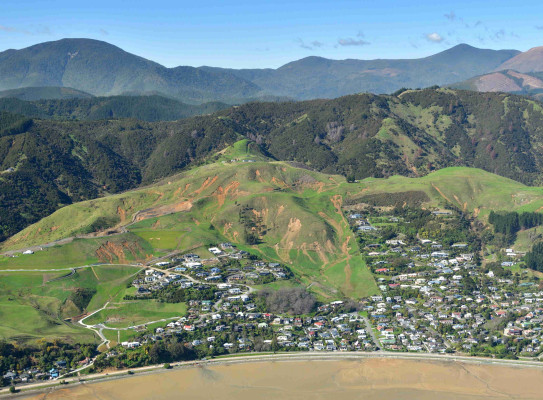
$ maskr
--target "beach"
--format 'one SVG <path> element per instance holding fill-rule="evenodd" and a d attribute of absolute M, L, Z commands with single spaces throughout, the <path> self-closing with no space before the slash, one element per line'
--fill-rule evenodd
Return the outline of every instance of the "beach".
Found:
<path fill-rule="evenodd" d="M 386 358 L 370 358 L 356 360 L 260 361 L 192 367 L 147 374 L 129 376 L 125 378 L 93 383 L 85 383 L 32 395 L 26 398 L 34 400 L 96 399 L 109 400 L 132 400 L 145 399 L 162 400 L 178 398 L 197 399 L 250 400 L 261 399 L 328 399 L 339 400 L 362 399 L 404 399 L 408 400 L 443 399 L 503 399 L 507 398 L 530 399 L 543 399 L 543 369 L 459 362 L 429 361 Z"/>

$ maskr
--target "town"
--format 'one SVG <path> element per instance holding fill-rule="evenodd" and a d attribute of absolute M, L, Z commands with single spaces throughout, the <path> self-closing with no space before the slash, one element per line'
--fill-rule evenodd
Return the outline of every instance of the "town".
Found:
<path fill-rule="evenodd" d="M 275 292 L 265 288 L 272 283 L 287 283 L 295 278 L 287 265 L 264 261 L 228 243 L 222 243 L 207 249 L 208 257 L 188 253 L 147 265 L 131 282 L 135 290 L 129 300 L 157 299 L 166 302 L 185 302 L 188 308 L 185 316 L 151 327 L 146 324 L 134 327 L 134 337 L 102 353 L 84 358 L 70 368 L 64 359 L 52 360 L 53 365 L 43 371 L 33 367 L 20 374 L 12 370 L 3 375 L 5 385 L 43 379 L 58 379 L 91 364 L 91 368 L 129 368 L 145 365 L 134 356 L 143 349 L 157 349 L 173 343 L 182 343 L 185 358 L 205 358 L 235 353 L 309 351 L 340 351 L 440 353 L 537 360 L 542 356 L 543 291 L 540 287 L 538 273 L 521 267 L 522 254 L 508 247 L 489 255 L 484 263 L 480 258 L 482 244 L 480 237 L 457 210 L 424 211 L 407 209 L 382 210 L 372 209 L 359 212 L 345 209 L 345 214 L 358 241 L 359 247 L 378 284 L 380 294 L 360 299 L 344 298 L 329 302 L 320 301 L 304 289 L 286 285 Z M 107 320 L 99 325 L 107 330 Z"/>

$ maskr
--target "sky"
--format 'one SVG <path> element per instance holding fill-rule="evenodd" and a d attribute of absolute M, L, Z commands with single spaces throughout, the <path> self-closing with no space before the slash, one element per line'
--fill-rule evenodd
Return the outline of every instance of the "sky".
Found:
<path fill-rule="evenodd" d="M 93 38 L 111 43 L 127 51 L 170 67 L 182 65 L 200 66 L 205 65 L 234 68 L 276 68 L 289 62 L 312 55 L 334 59 L 415 58 L 431 55 L 464 42 L 479 48 L 526 50 L 543 44 L 543 0 L 524 0 L 520 2 L 497 0 L 488 1 L 462 0 L 443 2 L 432 0 L 403 1 L 371 0 L 302 1 L 298 0 L 190 0 L 146 0 L 94 0 L 90 1 L 70 0 L 0 0 L 0 51 L 12 48 L 18 49 L 42 42 L 68 38 Z"/>

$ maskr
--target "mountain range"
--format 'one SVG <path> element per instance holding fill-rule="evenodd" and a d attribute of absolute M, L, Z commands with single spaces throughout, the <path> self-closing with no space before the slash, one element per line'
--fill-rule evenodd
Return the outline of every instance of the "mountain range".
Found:
<path fill-rule="evenodd" d="M 231 69 L 211 67 L 196 67 L 183 66 L 169 68 L 129 53 L 113 45 L 100 41 L 88 39 L 64 39 L 57 41 L 43 43 L 19 50 L 10 49 L 0 53 L 0 90 L 8 90 L 30 87 L 67 87 L 96 96 L 147 94 L 157 94 L 194 104 L 212 101 L 221 101 L 233 104 L 256 100 L 333 98 L 358 92 L 390 93 L 403 87 L 415 88 L 452 84 L 494 71 L 519 68 L 523 65 L 531 72 L 538 69 L 542 59 L 540 51 L 531 50 L 525 53 L 514 50 L 497 50 L 479 49 L 466 44 L 462 44 L 428 57 L 418 59 L 334 60 L 314 56 L 291 62 L 276 69 Z"/>

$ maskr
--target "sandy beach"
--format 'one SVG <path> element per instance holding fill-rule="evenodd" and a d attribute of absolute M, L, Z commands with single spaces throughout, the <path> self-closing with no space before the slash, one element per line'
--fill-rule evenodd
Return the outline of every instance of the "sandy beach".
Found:
<path fill-rule="evenodd" d="M 109 400 L 168 399 L 174 398 L 240 400 L 271 399 L 332 399 L 337 400 L 360 399 L 433 399 L 543 399 L 543 369 L 475 364 L 456 362 L 388 359 L 290 361 L 268 361 L 196 367 L 131 377 L 103 382 L 82 384 L 27 397 L 34 400 L 95 399 Z"/>

